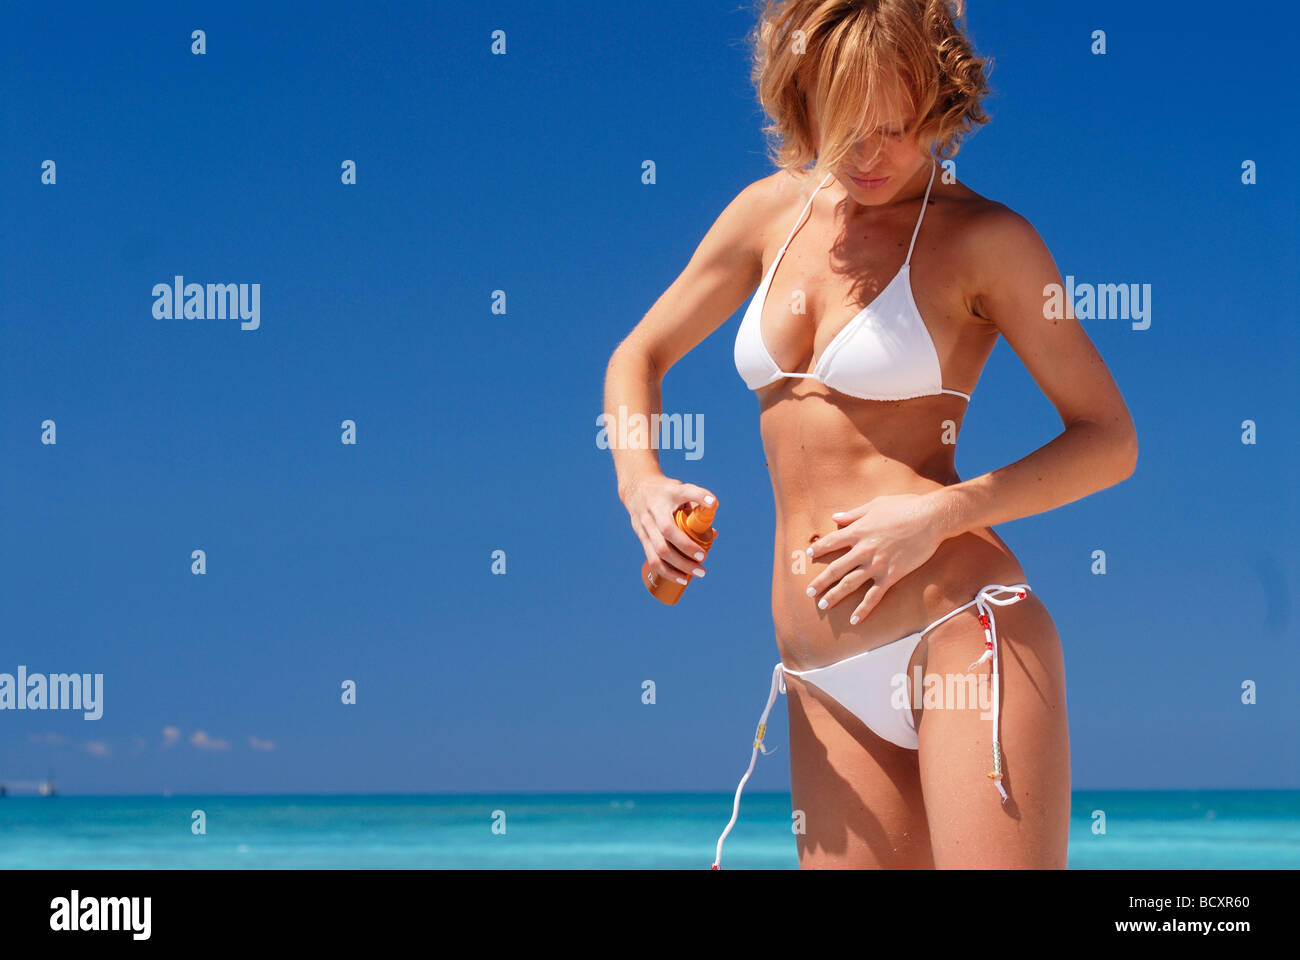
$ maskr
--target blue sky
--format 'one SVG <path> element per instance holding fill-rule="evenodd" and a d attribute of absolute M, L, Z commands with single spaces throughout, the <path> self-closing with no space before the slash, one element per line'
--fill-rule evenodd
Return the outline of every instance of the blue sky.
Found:
<path fill-rule="evenodd" d="M 0 17 L 0 271 L 5 349 L 0 354 L 0 671 L 104 673 L 104 717 L 94 723 L 64 712 L 0 712 L 0 780 L 30 782 L 52 770 L 67 793 L 733 790 L 777 658 L 768 598 L 773 511 L 752 397 L 731 366 L 737 314 L 666 376 L 665 409 L 705 416 L 704 457 L 664 452 L 665 472 L 717 490 L 725 508 L 707 576 L 673 609 L 651 601 L 638 581 L 642 557 L 594 434 L 607 356 L 683 267 L 707 228 L 740 188 L 769 173 L 742 40 L 753 16 L 746 3 L 253 4 L 10 5 Z M 1124 392 L 1141 434 L 1134 477 L 1085 501 L 998 527 L 1050 609 L 1065 643 L 1075 788 L 1298 787 L 1294 439 L 1280 415 L 1294 402 L 1292 289 L 1298 266 L 1289 40 L 1263 0 L 1160 11 L 1124 2 L 1061 4 L 974 0 L 968 24 L 978 49 L 994 58 L 992 120 L 959 154 L 960 179 L 1030 218 L 1066 273 L 1083 282 L 1151 283 L 1151 329 L 1103 319 L 1085 324 Z M 1004 342 L 982 374 L 956 456 L 963 479 L 1012 463 L 1060 432 L 1060 420 Z M 261 328 L 245 332 L 234 319 L 154 319 L 152 288 L 180 274 L 190 282 L 260 283 Z M 751 781 L 761 791 L 789 785 L 781 754 Z M 1090 574 L 1092 550 L 1107 551 L 1109 574 Z M 191 550 L 206 550 L 207 575 L 190 574 Z M 507 55 L 490 55 L 492 30 L 506 30 Z M 1092 30 L 1107 31 L 1107 55 L 1090 54 Z M 358 444 L 339 443 L 342 420 L 357 422 Z M 206 30 L 207 54 L 189 53 L 193 29 Z M 1240 705 L 1244 680 L 1258 683 L 1258 704 Z M 340 704 L 342 681 L 356 681 L 357 705 Z M 344 160 L 357 162 L 357 185 L 339 183 Z M 1257 162 L 1258 184 L 1241 184 L 1242 161 Z M 57 162 L 57 185 L 40 184 L 44 160 Z M 39 442 L 44 420 L 57 422 L 57 445 Z M 1245 419 L 1258 423 L 1258 444 L 1240 443 Z M 640 702 L 644 679 L 657 682 L 657 704 Z M 644 160 L 656 162 L 657 184 L 641 184 Z M 492 313 L 493 290 L 506 291 L 507 314 Z M 786 743 L 783 706 L 769 739 Z"/>

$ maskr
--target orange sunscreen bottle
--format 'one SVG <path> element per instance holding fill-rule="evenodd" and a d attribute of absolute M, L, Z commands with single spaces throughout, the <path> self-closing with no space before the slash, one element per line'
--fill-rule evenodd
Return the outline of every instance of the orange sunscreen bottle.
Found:
<path fill-rule="evenodd" d="M 717 534 L 711 526 L 717 507 L 699 504 L 693 510 L 684 504 L 674 512 L 674 519 L 678 527 L 707 554 Z M 687 586 L 672 579 L 663 579 L 651 570 L 648 563 L 642 563 L 642 579 L 652 596 L 666 604 L 674 606 Z"/>

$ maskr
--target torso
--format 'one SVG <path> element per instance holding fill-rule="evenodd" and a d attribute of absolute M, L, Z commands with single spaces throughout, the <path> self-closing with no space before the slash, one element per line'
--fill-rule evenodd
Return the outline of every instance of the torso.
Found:
<path fill-rule="evenodd" d="M 892 587 L 863 623 L 850 627 L 847 621 L 865 593 L 864 587 L 825 612 L 804 594 L 808 583 L 832 557 L 806 562 L 807 570 L 797 573 L 797 557 L 812 540 L 837 528 L 830 514 L 862 505 L 880 495 L 925 492 L 960 481 L 954 468 L 955 438 L 968 404 L 960 396 L 941 394 L 896 401 L 865 400 L 839 393 L 812 379 L 781 379 L 758 390 L 761 432 L 775 496 L 776 520 L 772 608 L 782 660 L 793 669 L 821 666 L 902 637 L 970 599 L 983 584 L 1021 582 L 1024 573 L 1003 541 L 988 527 L 944 541 L 931 559 Z M 905 258 L 922 198 L 879 211 L 872 223 L 843 224 L 843 188 L 833 181 L 821 189 L 772 276 L 760 317 L 763 339 L 774 362 L 786 372 L 808 372 L 839 331 L 894 278 Z M 939 358 L 943 386 L 971 394 L 997 338 L 996 327 L 970 313 L 959 245 L 950 242 L 986 201 L 960 185 L 942 185 L 936 178 L 911 261 L 911 291 Z M 763 269 L 765 274 L 817 184 L 782 173 L 780 213 L 772 218 L 764 242 Z M 806 314 L 791 313 L 792 294 L 804 292 Z"/>

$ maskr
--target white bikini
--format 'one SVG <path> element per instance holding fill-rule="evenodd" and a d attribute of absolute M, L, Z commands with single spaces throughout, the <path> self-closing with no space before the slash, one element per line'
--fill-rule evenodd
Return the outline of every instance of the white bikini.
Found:
<path fill-rule="evenodd" d="M 904 264 L 885 288 L 835 335 L 810 373 L 784 372 L 769 354 L 763 341 L 761 319 L 771 279 L 818 192 L 833 178 L 831 173 L 813 192 L 785 243 L 780 248 L 744 314 L 735 342 L 734 357 L 737 369 L 750 390 L 757 390 L 783 378 L 811 378 L 841 393 L 861 399 L 900 400 L 945 393 L 971 400 L 968 394 L 942 386 L 940 363 L 934 343 L 916 305 L 911 286 L 910 261 L 929 198 L 936 169 L 934 165 Z"/>
<path fill-rule="evenodd" d="M 784 378 L 811 378 L 840 393 L 867 400 L 901 400 L 946 393 L 970 399 L 968 394 L 943 387 L 937 350 L 915 303 L 910 280 L 910 261 L 937 169 L 933 168 L 905 262 L 891 282 L 832 339 L 810 373 L 783 372 L 769 354 L 762 339 L 761 315 L 774 271 L 817 194 L 833 174 L 814 191 L 786 241 L 776 255 L 744 315 L 735 343 L 735 360 L 738 371 L 752 391 Z M 736 790 L 732 816 L 718 841 L 713 869 L 719 869 L 723 843 L 737 820 L 741 793 L 753 770 L 758 753 L 771 753 L 763 744 L 767 720 L 778 693 L 786 693 L 785 675 L 789 674 L 817 686 L 840 703 L 877 736 L 906 749 L 918 750 L 919 738 L 911 706 L 896 706 L 893 700 L 896 678 L 906 681 L 907 667 L 920 640 L 934 628 L 974 605 L 985 634 L 985 653 L 967 669 L 991 660 L 992 744 L 993 767 L 989 775 L 1005 804 L 1000 736 L 997 633 L 992 607 L 1015 603 L 1027 596 L 1028 584 L 1011 585 L 989 584 L 979 590 L 974 599 L 954 609 L 921 630 L 878 647 L 819 668 L 792 671 L 779 662 L 774 666 L 770 694 L 756 731 L 749 765 Z"/>

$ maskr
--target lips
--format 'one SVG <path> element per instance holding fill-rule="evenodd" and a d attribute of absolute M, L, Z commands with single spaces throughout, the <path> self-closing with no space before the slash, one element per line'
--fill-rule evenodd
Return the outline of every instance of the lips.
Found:
<path fill-rule="evenodd" d="M 888 181 L 889 177 L 875 177 L 869 176 L 865 177 L 861 177 L 850 175 L 850 177 L 857 186 L 864 189 L 877 189 Z"/>

